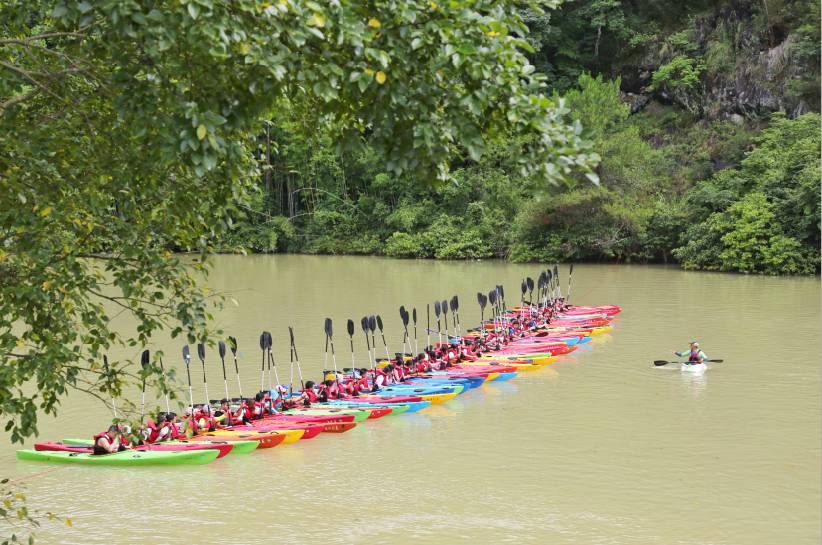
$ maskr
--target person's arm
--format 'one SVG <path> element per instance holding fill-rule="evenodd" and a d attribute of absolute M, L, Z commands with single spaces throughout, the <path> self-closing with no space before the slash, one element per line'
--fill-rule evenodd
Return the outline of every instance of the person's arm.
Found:
<path fill-rule="evenodd" d="M 679 357 L 684 357 L 690 354 L 690 350 L 680 352 L 674 351 L 674 354 Z"/>

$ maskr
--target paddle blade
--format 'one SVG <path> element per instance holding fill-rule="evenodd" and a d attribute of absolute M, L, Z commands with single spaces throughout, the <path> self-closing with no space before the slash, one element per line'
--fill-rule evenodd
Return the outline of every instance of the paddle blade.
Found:
<path fill-rule="evenodd" d="M 458 311 L 459 307 L 459 300 L 457 295 L 453 296 L 454 306 L 455 311 Z"/>
<path fill-rule="evenodd" d="M 496 292 L 497 291 L 493 290 L 489 292 L 488 297 L 488 301 L 493 305 L 495 304 L 496 300 Z"/>
<path fill-rule="evenodd" d="M 290 342 L 293 347 L 294 344 L 294 334 L 293 329 L 290 325 L 288 328 L 289 332 Z"/>
<path fill-rule="evenodd" d="M 527 285 L 525 280 L 523 280 L 521 284 L 521 290 L 523 297 L 527 290 Z"/>
<path fill-rule="evenodd" d="M 224 358 L 226 354 L 226 345 L 224 341 L 220 340 L 219 342 L 218 340 L 218 349 L 219 355 L 221 359 L 225 359 Z"/>
<path fill-rule="evenodd" d="M 272 334 L 269 332 L 265 332 L 265 339 L 266 349 L 270 349 L 273 345 L 273 341 Z"/>
<path fill-rule="evenodd" d="M 107 372 L 109 368 L 109 364 L 108 360 L 107 355 L 103 355 L 103 362 L 104 368 Z"/>
<path fill-rule="evenodd" d="M 404 306 L 401 306 L 399 310 L 404 326 L 408 327 L 409 321 L 409 314 L 405 308 Z"/>
<path fill-rule="evenodd" d="M 182 350 L 182 354 L 186 365 L 190 364 L 190 350 L 188 345 L 184 345 L 183 349 Z"/>
<path fill-rule="evenodd" d="M 532 292 L 534 288 L 534 281 L 532 278 L 528 277 L 526 280 L 527 287 L 529 292 Z"/>
<path fill-rule="evenodd" d="M 383 331 L 383 323 L 382 319 L 380 315 L 377 315 L 376 317 L 377 325 L 382 334 Z"/>
<path fill-rule="evenodd" d="M 324 328 L 325 334 L 329 337 L 333 337 L 333 324 L 331 318 L 326 317 L 324 324 Z"/>
<path fill-rule="evenodd" d="M 141 355 L 141 366 L 144 370 L 148 367 L 150 359 L 150 355 L 149 350 L 144 350 Z"/>
<path fill-rule="evenodd" d="M 261 350 L 265 350 L 266 348 L 266 333 L 262 332 L 260 336 L 259 343 Z"/>
<path fill-rule="evenodd" d="M 441 305 L 440 301 L 435 301 L 434 306 L 434 308 L 435 316 L 439 317 L 441 313 Z"/>
<path fill-rule="evenodd" d="M 352 319 L 348 319 L 347 324 L 347 331 L 349 335 L 349 336 L 353 336 L 355 329 L 354 323 Z"/>
<path fill-rule="evenodd" d="M 652 363 L 656 366 L 663 366 L 668 364 L 672 362 L 664 360 L 656 360 Z"/>
<path fill-rule="evenodd" d="M 374 330 L 375 331 L 377 326 L 376 317 L 372 315 L 368 318 L 368 322 L 369 328 L 373 334 Z"/>
<path fill-rule="evenodd" d="M 573 263 L 570 265 L 569 274 L 569 278 L 572 275 L 574 266 Z"/>
<path fill-rule="evenodd" d="M 416 308 L 413 308 L 412 311 L 412 319 L 415 325 L 417 322 L 417 312 Z"/>
<path fill-rule="evenodd" d="M 361 320 L 361 327 L 363 331 L 363 332 L 367 332 L 369 328 L 369 322 L 368 317 L 363 317 Z"/>
<path fill-rule="evenodd" d="M 238 344 L 236 338 L 232 336 L 228 336 L 228 343 L 229 347 L 233 354 L 234 355 L 236 356 Z"/>
<path fill-rule="evenodd" d="M 204 362 L 205 356 L 205 345 L 202 343 L 198 343 L 197 347 L 197 351 L 199 359 Z"/>
<path fill-rule="evenodd" d="M 447 314 L 448 310 L 448 302 L 445 300 L 444 299 L 441 303 L 441 308 L 443 313 L 446 314 Z"/>
<path fill-rule="evenodd" d="M 504 289 L 503 285 L 499 285 L 498 288 L 499 294 L 502 299 L 504 299 Z"/>

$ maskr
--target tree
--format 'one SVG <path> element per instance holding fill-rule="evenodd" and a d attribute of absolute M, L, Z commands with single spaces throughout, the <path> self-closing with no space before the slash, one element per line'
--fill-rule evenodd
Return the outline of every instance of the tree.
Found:
<path fill-rule="evenodd" d="M 436 2 L 366 0 L 361 2 L 169 0 L 10 0 L 0 5 L 0 273 L 0 351 L 6 372 L 0 373 L 0 411 L 15 442 L 36 432 L 36 408 L 55 414 L 61 397 L 72 387 L 106 399 L 136 377 L 125 361 L 103 368 L 99 359 L 113 345 L 145 346 L 161 327 L 192 340 L 208 337 L 210 294 L 198 287 L 194 276 L 207 270 L 205 259 L 213 241 L 249 201 L 251 184 L 261 171 L 254 154 L 264 122 L 283 109 L 298 113 L 307 132 L 322 124 L 329 127 L 340 150 L 370 144 L 385 156 L 390 173 L 412 173 L 425 183 L 449 177 L 449 159 L 458 148 L 477 160 L 485 151 L 487 135 L 508 134 L 520 145 L 516 155 L 523 174 L 554 181 L 577 171 L 590 173 L 596 160 L 576 130 L 565 122 L 566 107 L 543 93 L 543 79 L 524 57 L 526 30 L 512 1 Z M 117 332 L 108 323 L 114 312 L 132 313 L 139 321 L 136 332 Z M 171 254 L 169 247 L 197 250 L 192 259 Z M 148 374 L 163 388 L 156 366 Z M 553 8 L 555 0 L 528 3 Z M 32 381 L 37 385 L 33 393 L 20 387 Z"/>

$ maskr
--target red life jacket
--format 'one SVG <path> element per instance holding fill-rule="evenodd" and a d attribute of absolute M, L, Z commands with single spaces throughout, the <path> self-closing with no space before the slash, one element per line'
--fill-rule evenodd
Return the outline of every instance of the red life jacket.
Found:
<path fill-rule="evenodd" d="M 312 403 L 317 402 L 318 398 L 318 396 L 316 392 L 315 392 L 313 388 L 309 388 L 304 391 L 307 397 L 308 401 Z"/>

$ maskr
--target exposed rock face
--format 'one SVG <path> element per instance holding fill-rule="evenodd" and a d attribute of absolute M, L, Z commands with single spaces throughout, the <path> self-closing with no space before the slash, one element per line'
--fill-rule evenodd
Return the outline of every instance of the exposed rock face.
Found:
<path fill-rule="evenodd" d="M 766 28 L 760 16 L 753 11 L 753 4 L 741 0 L 722 4 L 716 12 L 694 19 L 687 35 L 694 49 L 684 53 L 673 48 L 660 47 L 648 52 L 632 68 L 624 67 L 622 88 L 633 112 L 643 108 L 651 97 L 664 103 L 674 103 L 688 110 L 713 119 L 734 119 L 738 116 L 750 117 L 780 111 L 794 117 L 818 108 L 818 104 L 812 105 L 799 94 L 791 91 L 791 86 L 803 81 L 811 81 L 808 72 L 820 68 L 807 66 L 795 58 L 793 52 L 796 41 L 793 35 L 782 26 L 776 25 Z M 700 76 L 701 90 L 686 92 L 681 89 L 660 88 L 653 92 L 649 90 L 653 72 L 680 53 L 699 59 L 706 59 L 708 68 Z"/>

